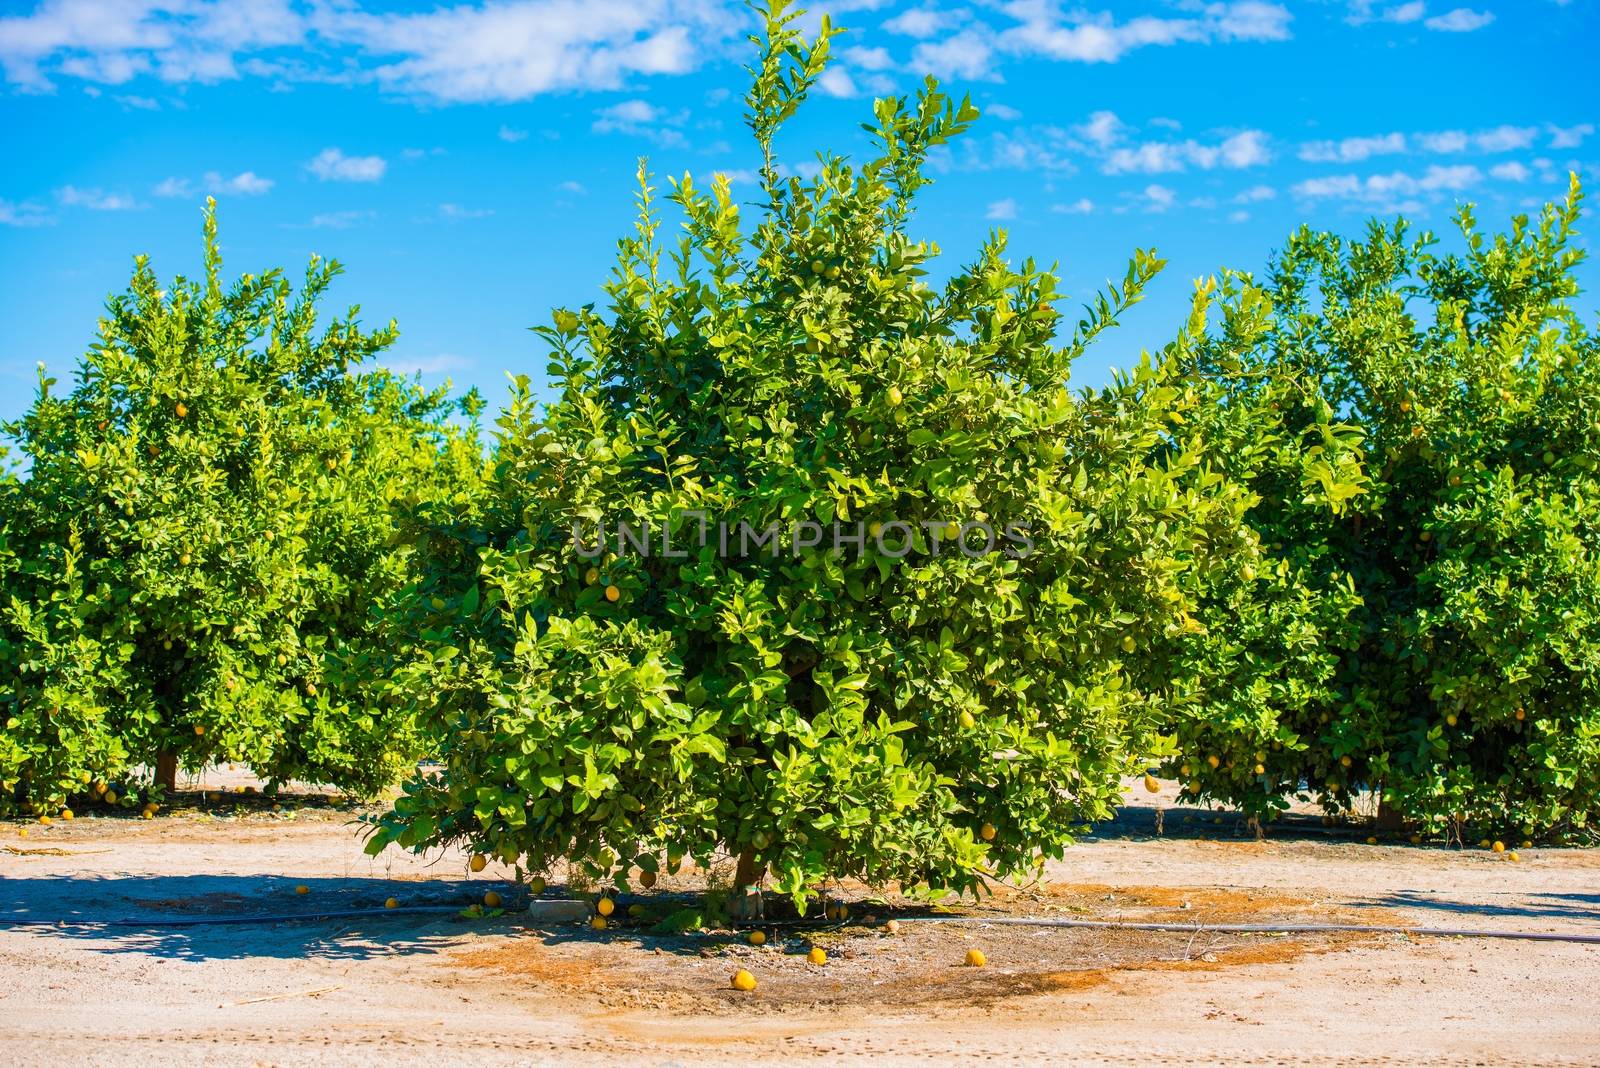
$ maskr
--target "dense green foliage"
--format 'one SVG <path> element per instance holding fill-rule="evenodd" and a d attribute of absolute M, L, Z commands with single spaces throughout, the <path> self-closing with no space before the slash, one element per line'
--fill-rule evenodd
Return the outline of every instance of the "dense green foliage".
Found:
<path fill-rule="evenodd" d="M 161 286 L 142 257 L 127 292 L 113 298 L 71 393 L 57 395 L 43 372 L 35 405 L 9 430 L 29 466 L 25 480 L 5 487 L 4 603 L 0 605 L 0 657 L 9 683 L 0 692 L 0 797 L 47 806 L 129 774 L 135 765 L 197 768 L 212 761 L 242 762 L 270 781 L 301 777 L 369 792 L 395 779 L 415 753 L 416 736 L 402 714 L 386 712 L 358 666 L 375 633 L 373 605 L 407 580 L 410 551 L 394 544 L 390 504 L 397 496 L 449 494 L 476 461 L 476 446 L 449 426 L 446 398 L 383 372 L 359 373 L 357 366 L 393 341 L 394 327 L 365 333 L 351 314 L 317 334 L 316 304 L 340 268 L 314 259 L 298 296 L 275 270 L 222 288 L 214 213 L 207 209 L 204 279 Z"/>
<path fill-rule="evenodd" d="M 481 403 L 361 366 L 396 338 L 347 316 L 319 329 L 317 307 L 340 267 L 314 258 L 299 293 L 275 270 L 223 287 L 213 210 L 206 211 L 204 277 L 161 286 L 142 257 L 65 394 L 42 372 L 34 406 L 6 429 L 19 463 L 0 472 L 0 813 L 146 796 L 178 768 L 242 762 L 273 784 L 295 777 L 369 794 L 406 777 L 392 810 L 372 819 L 369 850 L 463 845 L 539 873 L 563 858 L 611 885 L 721 853 L 802 904 L 832 877 L 958 891 L 1029 870 L 1117 805 L 1123 775 L 1152 763 L 1180 777 L 1187 799 L 1219 800 L 1266 819 L 1303 799 L 1343 813 L 1376 796 L 1388 816 L 1437 833 L 1588 837 L 1600 812 L 1600 372 L 1596 338 L 1573 313 L 1579 192 L 1491 238 L 1462 210 L 1457 254 L 1401 223 L 1372 224 L 1361 241 L 1300 230 L 1259 279 L 1230 271 L 1202 283 L 1178 336 L 1101 390 L 1071 389 L 1073 362 L 1138 299 L 1162 261 L 1137 251 L 1123 279 L 1069 322 L 1053 269 L 1009 261 L 1002 232 L 934 287 L 935 246 L 910 234 L 930 155 L 978 118 L 930 81 L 913 98 L 877 100 L 861 160 L 831 156 L 805 181 L 776 166 L 772 140 L 823 73 L 834 30 L 804 39 L 781 3 L 767 11 L 745 115 L 761 159 L 761 204 L 748 212 L 720 177 L 704 189 L 686 175 L 661 196 L 641 164 L 637 229 L 622 240 L 603 308 L 558 309 L 537 332 L 550 349 L 551 400 L 518 375 L 485 459 L 475 433 Z"/>
<path fill-rule="evenodd" d="M 1442 255 L 1431 235 L 1374 223 L 1363 242 L 1299 231 L 1277 259 L 1262 292 L 1270 307 L 1247 346 L 1216 338 L 1220 358 L 1209 361 L 1238 407 L 1268 396 L 1281 408 L 1253 421 L 1303 440 L 1311 411 L 1330 408 L 1359 433 L 1365 475 L 1341 481 L 1366 489 L 1337 509 L 1281 483 L 1272 467 L 1241 473 L 1262 499 L 1249 519 L 1273 551 L 1244 602 L 1219 600 L 1205 617 L 1218 650 L 1216 663 L 1271 665 L 1278 683 L 1307 668 L 1298 688 L 1258 691 L 1263 701 L 1248 710 L 1218 699 L 1199 706 L 1183 753 L 1200 792 L 1260 809 L 1303 786 L 1331 808 L 1349 808 L 1356 783 L 1374 786 L 1394 814 L 1441 829 L 1467 826 L 1532 834 L 1588 829 L 1600 799 L 1600 380 L 1595 340 L 1570 307 L 1581 250 L 1572 245 L 1580 195 L 1575 179 L 1570 197 L 1532 222 L 1519 216 L 1509 233 L 1486 239 L 1467 209 L 1459 217 L 1465 252 Z M 1246 749 L 1270 749 L 1265 777 L 1242 774 Z M 1213 772 L 1204 758 L 1221 753 L 1234 774 Z"/>
<path fill-rule="evenodd" d="M 977 114 L 927 86 L 914 100 L 882 99 L 875 106 L 877 155 L 858 165 L 830 157 L 815 181 L 780 178 L 770 164 L 769 139 L 823 69 L 830 33 L 804 43 L 780 12 L 772 16 L 747 107 L 765 167 L 766 207 L 748 228 L 723 181 L 704 192 L 685 177 L 667 198 L 684 216 L 680 239 L 666 242 L 644 172 L 637 233 L 621 242 L 608 313 L 560 310 L 546 329 L 560 395 L 541 410 L 521 380 L 497 432 L 494 478 L 479 515 L 435 515 L 425 556 L 439 565 L 418 594 L 411 643 L 422 655 L 395 672 L 396 686 L 436 728 L 442 770 L 413 782 L 371 840 L 421 849 L 457 841 L 540 869 L 561 856 L 586 861 L 593 876 L 625 885 L 631 870 L 727 850 L 801 902 L 828 876 L 963 888 L 1057 854 L 1083 823 L 1109 814 L 1133 760 L 1152 747 L 1153 705 L 1126 665 L 1185 614 L 1177 574 L 1235 528 L 1243 497 L 1206 473 L 1201 443 L 1182 421 L 1200 399 L 1173 381 L 1173 361 L 1148 362 L 1101 393 L 1068 390 L 1071 362 L 1138 294 L 1160 263 L 1144 252 L 1061 347 L 1053 273 L 1007 262 L 998 236 L 939 291 L 922 281 L 935 249 L 907 234 L 928 151 L 962 132 Z M 815 548 L 721 552 L 715 532 L 700 546 L 696 513 L 759 530 L 809 519 L 830 530 Z M 959 523 L 1031 530 L 1034 552 L 981 551 L 976 529 L 958 551 Z M 670 534 L 684 559 L 615 551 L 618 522 Z M 611 532 L 611 553 L 592 564 L 565 542 L 575 520 Z M 867 544 L 833 544 L 833 524 Z M 904 556 L 896 521 L 915 530 Z"/>

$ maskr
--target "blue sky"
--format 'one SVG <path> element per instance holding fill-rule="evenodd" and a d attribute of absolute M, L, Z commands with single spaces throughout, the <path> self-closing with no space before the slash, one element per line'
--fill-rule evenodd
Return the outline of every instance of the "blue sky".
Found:
<path fill-rule="evenodd" d="M 360 303 L 368 323 L 398 318 L 403 335 L 388 364 L 502 397 L 507 370 L 543 378 L 544 354 L 527 328 L 554 307 L 597 300 L 617 237 L 631 222 L 633 169 L 644 154 L 659 174 L 728 172 L 752 200 L 755 159 L 739 111 L 752 17 L 737 4 L 599 0 L 532 0 L 380 6 L 367 0 L 60 0 L 0 7 L 0 418 L 20 414 L 32 393 L 36 360 L 66 378 L 92 336 L 104 295 L 125 285 L 134 252 L 150 253 L 161 276 L 197 269 L 201 201 L 208 192 L 219 199 L 226 266 L 234 274 L 280 264 L 297 276 L 313 251 L 346 263 L 335 304 Z M 955 264 L 967 260 L 990 227 L 1007 227 L 1015 255 L 1059 262 L 1069 293 L 1082 298 L 1122 270 L 1132 248 L 1155 246 L 1171 263 L 1144 306 L 1077 368 L 1085 385 L 1172 335 L 1195 278 L 1224 266 L 1256 270 L 1298 222 L 1355 233 L 1368 215 L 1399 212 L 1444 229 L 1456 203 L 1471 199 L 1489 224 L 1563 193 L 1568 170 L 1596 173 L 1600 96 L 1593 58 L 1600 22 L 1593 0 L 1263 3 L 1259 0 L 1060 4 L 1045 0 L 852 2 L 812 5 L 848 28 L 821 91 L 780 139 L 781 159 L 802 173 L 820 148 L 860 153 L 872 96 L 911 91 L 929 72 L 985 109 L 977 129 L 940 160 L 917 226 Z"/>

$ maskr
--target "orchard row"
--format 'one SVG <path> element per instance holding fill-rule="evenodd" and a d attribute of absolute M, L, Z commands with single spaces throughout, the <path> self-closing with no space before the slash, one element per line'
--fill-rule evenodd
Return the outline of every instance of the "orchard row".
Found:
<path fill-rule="evenodd" d="M 825 876 L 969 890 L 987 875 L 1028 870 L 1118 803 L 1120 776 L 1147 767 L 1179 776 L 1186 791 L 1268 818 L 1299 796 L 1343 812 L 1370 789 L 1396 822 L 1534 836 L 1588 836 L 1600 804 L 1600 360 L 1573 303 L 1579 194 L 1490 236 L 1463 210 L 1452 252 L 1402 223 L 1372 225 L 1357 239 L 1298 231 L 1259 277 L 1229 272 L 1203 282 L 1177 335 L 1100 390 L 1069 387 L 1073 361 L 1136 300 L 1162 263 L 1146 251 L 1072 323 L 1054 272 L 1008 259 L 1002 234 L 932 285 L 933 246 L 910 235 L 927 156 L 978 118 L 931 83 L 915 98 L 876 101 L 872 155 L 831 157 L 805 182 L 767 165 L 754 219 L 722 183 L 655 188 L 641 167 L 638 228 L 622 240 L 603 306 L 559 310 L 537 331 L 550 352 L 547 390 L 521 376 L 484 436 L 476 394 L 457 400 L 368 366 L 397 335 L 317 313 L 337 265 L 314 261 L 298 292 L 277 271 L 224 282 L 209 210 L 204 278 L 161 285 L 143 259 L 66 392 L 49 379 L 9 434 L 25 464 L 0 491 L 0 804 L 46 812 L 64 804 L 142 803 L 184 769 L 222 761 L 369 793 L 403 781 L 403 793 L 371 829 L 371 849 L 464 844 L 538 872 L 563 857 L 617 882 L 723 849 L 741 857 L 740 877 L 803 898 Z M 1036 542 L 1028 555 L 879 551 L 760 554 L 580 555 L 568 539 L 574 524 L 625 523 L 688 544 L 706 514 L 731 524 L 1017 522 Z M 805 40 L 781 6 L 770 10 L 746 114 L 761 157 L 826 66 L 832 27 Z"/>

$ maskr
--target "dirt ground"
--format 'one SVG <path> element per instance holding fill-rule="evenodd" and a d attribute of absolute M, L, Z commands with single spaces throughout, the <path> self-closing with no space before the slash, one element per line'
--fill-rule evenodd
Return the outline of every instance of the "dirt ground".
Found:
<path fill-rule="evenodd" d="M 525 911 L 528 895 L 499 864 L 472 875 L 461 856 L 363 855 L 352 809 L 302 797 L 273 803 L 231 791 L 198 796 L 153 820 L 87 814 L 52 827 L 0 822 L 0 1060 L 14 1065 L 361 1064 L 442 1058 L 479 1065 L 612 1064 L 690 1065 L 807 1058 L 828 1063 L 978 1060 L 1013 1064 L 1448 1065 L 1600 1064 L 1600 945 L 1375 934 L 1233 935 L 1025 926 L 993 922 L 1006 917 L 1174 922 L 1349 923 L 1600 934 L 1600 851 L 1519 849 L 1518 862 L 1486 851 L 1380 843 L 1304 821 L 1257 842 L 1231 816 L 1167 807 L 1170 785 L 1155 797 L 1139 791 L 1121 817 L 1048 867 L 1043 880 L 958 909 L 965 921 L 913 919 L 927 910 L 888 908 L 861 887 L 844 887 L 852 922 L 820 928 L 767 927 L 768 944 L 751 947 L 737 931 L 653 935 L 651 920 L 686 902 L 702 872 L 619 902 L 618 925 L 599 933 L 580 923 L 536 924 Z M 466 918 L 456 912 L 492 889 L 507 897 L 501 914 Z M 740 967 L 758 977 L 754 993 L 732 991 L 727 980 Z M 963 965 L 971 947 L 988 956 L 985 968 Z M 221 771 L 205 784 L 223 790 L 236 781 Z M 247 919 L 239 923 L 183 925 L 194 918 Z M 813 944 L 829 954 L 821 967 L 805 958 Z M 903 918 L 897 934 L 881 926 L 891 914 Z M 314 919 L 352 909 L 375 914 Z M 651 915 L 625 920 L 633 904 Z"/>

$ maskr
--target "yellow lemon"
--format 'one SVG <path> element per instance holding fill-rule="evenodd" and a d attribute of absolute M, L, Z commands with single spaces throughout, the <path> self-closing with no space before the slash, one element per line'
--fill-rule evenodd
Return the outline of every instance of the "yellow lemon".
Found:
<path fill-rule="evenodd" d="M 973 967 L 983 967 L 986 963 L 986 957 L 981 950 L 971 949 L 966 952 L 965 961 L 966 965 Z"/>
<path fill-rule="evenodd" d="M 398 907 L 399 903 L 397 899 L 393 897 L 390 897 L 385 900 L 384 905 L 385 909 L 393 909 Z"/>
<path fill-rule="evenodd" d="M 983 840 L 988 841 L 992 841 L 996 835 L 996 829 L 992 824 L 985 822 L 980 829 L 980 835 Z"/>
<path fill-rule="evenodd" d="M 66 821 L 74 820 L 74 812 L 69 808 L 63 808 L 60 812 L 60 818 Z"/>
<path fill-rule="evenodd" d="M 1508 858 L 1511 862 L 1520 862 L 1520 858 L 1517 852 L 1513 851 L 1507 854 Z"/>
<path fill-rule="evenodd" d="M 1160 789 L 1160 785 L 1157 779 L 1152 775 L 1147 773 L 1144 777 L 1144 786 L 1147 791 L 1151 793 L 1157 793 Z"/>
<path fill-rule="evenodd" d="M 1206 758 L 1207 765 L 1214 770 L 1220 766 L 1220 758 L 1215 755 L 1211 755 Z"/>
<path fill-rule="evenodd" d="M 963 711 L 959 717 L 959 722 L 962 728 L 967 729 L 971 729 L 976 726 L 976 720 L 970 711 Z"/>
<path fill-rule="evenodd" d="M 498 908 L 502 903 L 502 896 L 497 892 L 492 890 L 485 893 L 483 903 L 486 907 L 493 908 Z"/>
<path fill-rule="evenodd" d="M 1505 844 L 1501 841 L 1497 840 L 1492 843 L 1491 848 L 1493 852 L 1500 853 L 1505 852 Z"/>
<path fill-rule="evenodd" d="M 1339 761 L 1341 767 L 1347 768 L 1351 767 L 1353 762 L 1351 757 L 1347 756 L 1340 756 Z"/>
<path fill-rule="evenodd" d="M 469 862 L 469 869 L 473 872 L 480 872 L 485 869 L 487 862 L 486 857 L 482 855 L 473 855 Z"/>
<path fill-rule="evenodd" d="M 610 602 L 617 602 L 621 596 L 621 591 L 616 585 L 608 585 L 605 590 L 605 597 Z"/>
<path fill-rule="evenodd" d="M 749 971 L 740 969 L 731 978 L 731 985 L 733 989 L 746 992 L 753 991 L 756 987 L 757 983 L 755 978 Z"/>
<path fill-rule="evenodd" d="M 608 922 L 605 917 L 597 915 L 591 918 L 590 923 L 591 928 L 597 931 L 602 931 L 606 930 L 608 926 Z"/>
<path fill-rule="evenodd" d="M 749 933 L 747 937 L 748 943 L 753 946 L 761 946 L 766 944 L 767 936 L 763 931 L 757 930 Z"/>
<path fill-rule="evenodd" d="M 601 896 L 596 903 L 596 910 L 599 915 L 604 916 L 611 916 L 616 908 L 612 898 Z"/>
<path fill-rule="evenodd" d="M 584 581 L 589 585 L 593 585 L 599 580 L 599 569 L 592 567 L 585 572 Z"/>
<path fill-rule="evenodd" d="M 305 895 L 309 893 L 309 887 L 302 884 L 295 887 L 295 893 L 298 895 Z"/>
<path fill-rule="evenodd" d="M 180 419 L 185 418 L 188 412 L 187 406 L 180 402 L 175 407 L 175 414 Z"/>
<path fill-rule="evenodd" d="M 195 724 L 193 728 L 195 735 L 199 736 L 203 736 L 205 732 L 205 726 L 200 724 Z"/>
<path fill-rule="evenodd" d="M 108 789 L 104 796 L 106 803 L 113 805 L 118 802 L 118 794 L 113 790 Z"/>
<path fill-rule="evenodd" d="M 887 401 L 890 407 L 897 407 L 903 402 L 903 396 L 901 390 L 897 387 L 891 386 L 887 392 Z"/>
<path fill-rule="evenodd" d="M 824 965 L 827 960 L 827 955 L 825 951 L 819 947 L 813 947 L 808 953 L 807 958 L 810 963 L 814 965 Z"/>

